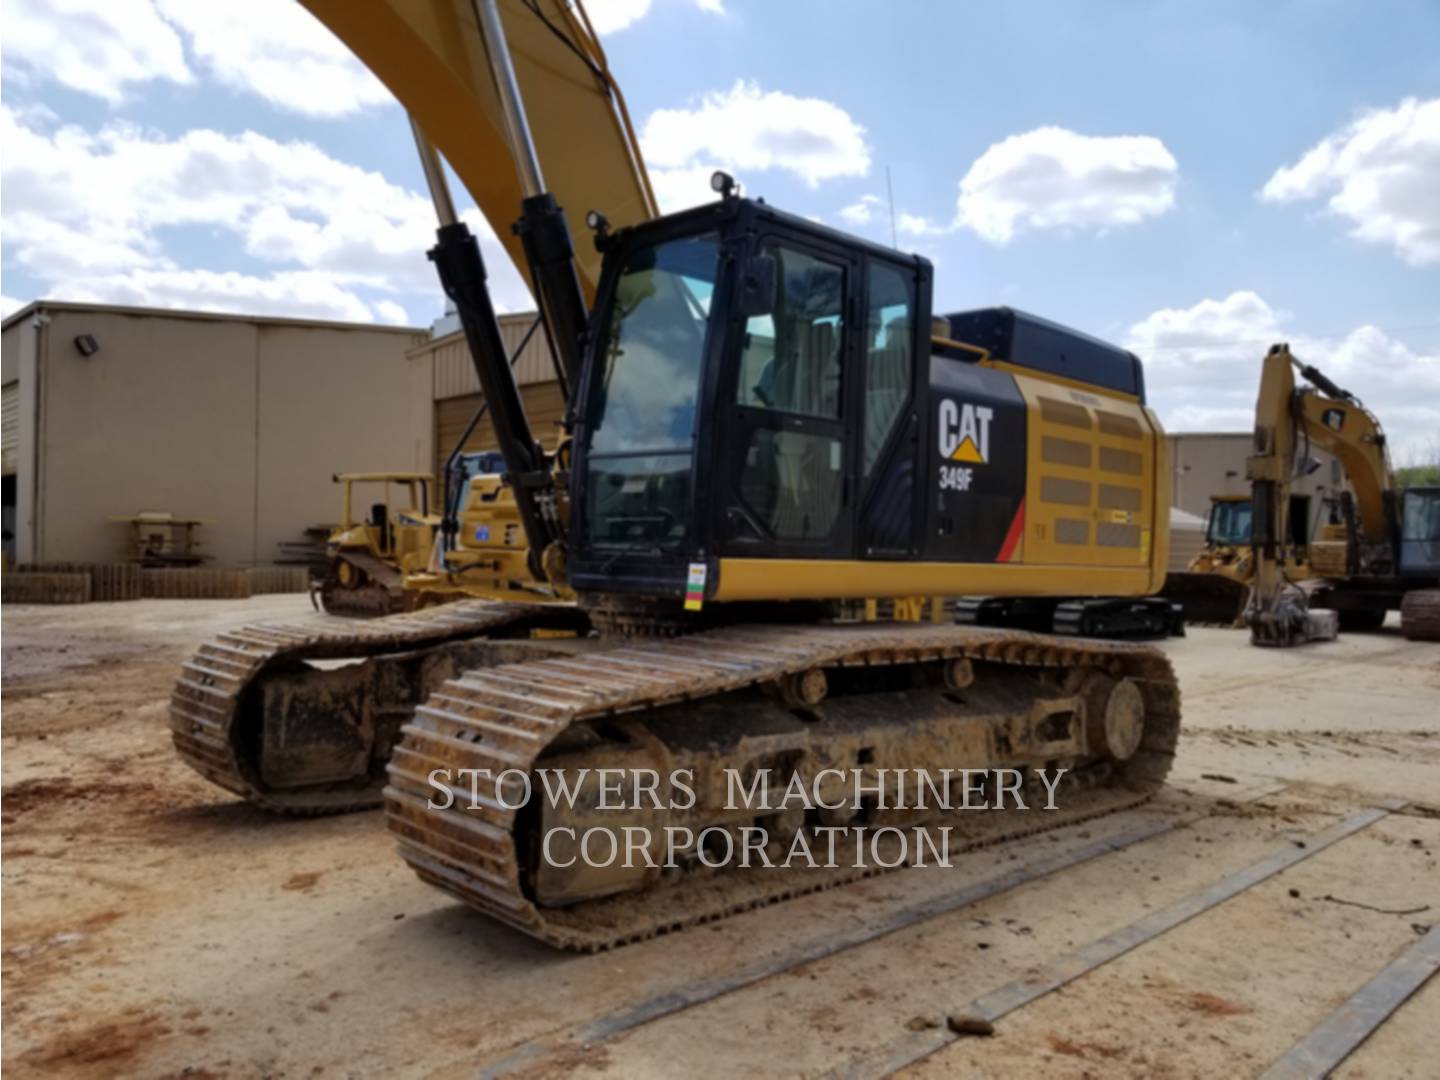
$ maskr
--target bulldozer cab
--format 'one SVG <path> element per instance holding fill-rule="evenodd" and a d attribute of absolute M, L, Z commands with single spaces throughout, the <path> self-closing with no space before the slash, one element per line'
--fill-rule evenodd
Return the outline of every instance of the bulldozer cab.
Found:
<path fill-rule="evenodd" d="M 1206 532 L 1207 548 L 1247 548 L 1251 543 L 1253 523 L 1253 503 L 1250 495 L 1213 496 Z M 1288 545 L 1295 558 L 1303 558 L 1311 539 L 1311 498 L 1307 495 L 1291 495 L 1288 516 Z"/>
<path fill-rule="evenodd" d="M 1249 495 L 1241 496 L 1217 496 L 1212 498 L 1206 533 L 1207 544 L 1212 547 L 1221 546 L 1244 547 L 1250 544 L 1253 519 L 1253 506 Z"/>
<path fill-rule="evenodd" d="M 342 520 L 330 543 L 345 548 L 360 548 L 379 558 L 393 558 L 426 546 L 428 534 L 433 525 L 430 519 L 430 490 L 433 480 L 428 474 L 412 473 L 335 474 L 334 481 L 343 485 Z"/>

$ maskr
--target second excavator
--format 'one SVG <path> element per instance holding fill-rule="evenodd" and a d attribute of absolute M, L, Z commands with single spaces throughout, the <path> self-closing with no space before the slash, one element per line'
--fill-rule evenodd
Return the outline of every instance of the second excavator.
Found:
<path fill-rule="evenodd" d="M 613 84 L 579 6 L 557 2 L 312 0 L 307 4 L 409 107 L 441 226 L 431 257 L 460 317 L 505 461 L 507 490 L 535 586 L 573 591 L 575 605 L 475 599 L 336 631 L 322 624 L 265 624 L 221 638 L 190 664 L 175 694 L 171 723 L 181 755 L 216 782 L 275 809 L 322 811 L 370 804 L 381 795 L 402 855 L 421 877 L 497 919 L 562 948 L 603 948 L 874 872 L 874 865 L 719 869 L 704 846 L 685 848 L 678 864 L 639 857 L 597 867 L 550 838 L 599 834 L 628 849 L 635 829 L 654 842 L 672 828 L 714 837 L 759 825 L 781 847 L 822 828 L 952 825 L 966 848 L 1085 819 L 1145 800 L 1163 782 L 1178 742 L 1179 694 L 1169 661 L 1152 647 L 923 619 L 925 596 L 1144 597 L 1159 589 L 1167 556 L 1168 451 L 1134 355 L 1017 312 L 933 314 L 931 264 L 741 197 L 728 175 L 715 174 L 715 202 L 664 217 L 593 202 L 584 227 L 597 258 L 574 253 L 570 218 L 544 180 L 555 129 L 528 119 L 532 50 L 564 43 L 553 55 L 590 94 L 614 104 Z M 489 104 L 519 181 L 517 238 L 569 395 L 565 442 L 552 454 L 537 446 L 504 354 L 478 243 L 454 211 L 438 149 L 465 179 L 475 133 L 449 115 L 456 87 Z M 821 792 L 852 772 L 872 793 L 888 773 L 1064 769 L 1055 812 L 972 814 L 839 799 L 805 809 L 734 806 L 725 778 Z M 604 770 L 661 778 L 623 814 L 605 810 Z M 556 771 L 574 778 L 574 799 L 518 799 Z M 888 599 L 914 621 L 864 621 L 846 605 Z M 583 637 L 535 636 L 568 624 L 593 630 Z M 995 329 L 980 346 L 962 338 L 977 322 Z M 316 661 L 357 656 L 366 663 L 325 670 Z M 422 65 L 470 74 L 442 80 Z M 688 804 L 671 786 L 689 775 Z"/>
<path fill-rule="evenodd" d="M 1299 361 L 1285 344 L 1276 344 L 1263 359 L 1256 411 L 1253 451 L 1246 468 L 1252 487 L 1251 555 L 1254 579 L 1244 615 L 1254 644 L 1284 646 L 1334 638 L 1340 630 L 1376 630 L 1390 610 L 1400 610 L 1403 634 L 1414 639 L 1440 639 L 1440 487 L 1396 488 L 1389 461 L 1388 442 L 1378 420 L 1354 394 L 1342 388 L 1313 365 Z M 1341 498 L 1341 521 L 1309 546 L 1309 577 L 1299 581 L 1289 575 L 1285 553 L 1290 534 L 1291 486 L 1308 461 L 1311 446 L 1331 452 L 1340 460 L 1354 492 Z"/>

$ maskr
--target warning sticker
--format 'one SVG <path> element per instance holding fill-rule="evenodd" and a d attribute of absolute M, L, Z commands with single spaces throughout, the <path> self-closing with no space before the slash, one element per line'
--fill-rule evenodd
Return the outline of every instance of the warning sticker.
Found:
<path fill-rule="evenodd" d="M 707 575 L 707 566 L 703 563 L 691 563 L 689 567 L 684 604 L 685 610 L 698 611 L 702 609 Z"/>

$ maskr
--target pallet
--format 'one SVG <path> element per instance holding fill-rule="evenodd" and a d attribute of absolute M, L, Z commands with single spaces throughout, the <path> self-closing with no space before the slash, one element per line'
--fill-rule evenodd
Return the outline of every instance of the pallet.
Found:
<path fill-rule="evenodd" d="M 92 598 L 92 579 L 88 573 L 25 573 L 13 572 L 4 575 L 0 590 L 0 596 L 4 603 L 35 604 L 62 604 L 89 603 Z"/>
<path fill-rule="evenodd" d="M 48 604 L 129 601 L 143 598 L 164 599 L 243 599 L 258 595 L 305 593 L 309 588 L 310 574 L 305 567 L 287 566 L 217 569 L 193 567 L 145 568 L 132 564 L 66 563 L 25 564 L 4 576 L 4 598 L 7 602 Z"/>
<path fill-rule="evenodd" d="M 309 591 L 311 574 L 306 566 L 286 565 L 252 567 L 247 571 L 250 583 L 250 596 L 275 594 L 302 593 Z"/>
<path fill-rule="evenodd" d="M 42 574 L 72 574 L 88 576 L 91 584 L 88 600 L 95 602 L 114 602 L 140 599 L 143 594 L 140 567 L 130 563 L 59 562 L 23 564 L 17 567 L 16 573 L 21 575 Z"/>
<path fill-rule="evenodd" d="M 252 595 L 249 574 L 246 570 L 222 570 L 191 568 L 147 568 L 142 571 L 144 597 L 159 599 L 244 599 Z"/>

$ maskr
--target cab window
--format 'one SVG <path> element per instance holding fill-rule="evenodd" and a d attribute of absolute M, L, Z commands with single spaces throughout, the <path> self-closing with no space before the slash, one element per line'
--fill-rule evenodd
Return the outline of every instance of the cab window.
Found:
<path fill-rule="evenodd" d="M 738 405 L 832 419 L 840 417 L 841 365 L 845 268 L 778 243 L 764 249 L 776 259 L 776 296 L 772 314 L 751 317 L 746 323 L 737 394 Z"/>
<path fill-rule="evenodd" d="M 913 277 L 883 263 L 872 263 L 870 268 L 864 365 L 864 475 L 868 479 L 901 416 L 909 397 L 913 370 L 914 313 L 915 307 Z"/>

